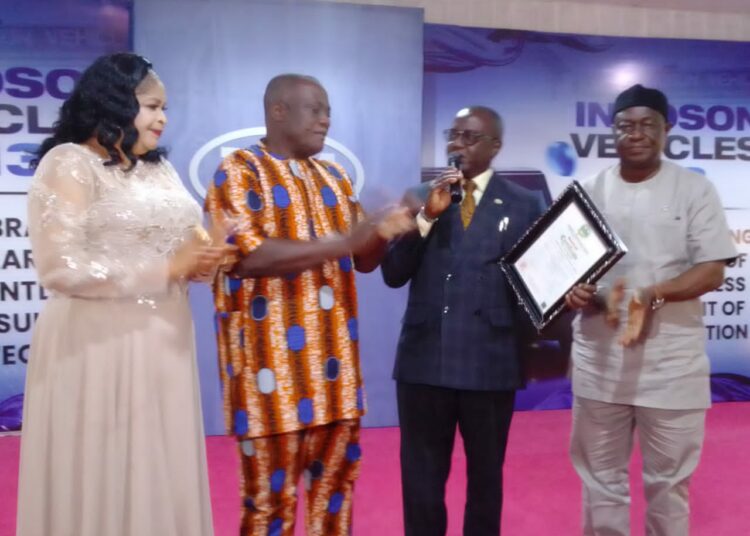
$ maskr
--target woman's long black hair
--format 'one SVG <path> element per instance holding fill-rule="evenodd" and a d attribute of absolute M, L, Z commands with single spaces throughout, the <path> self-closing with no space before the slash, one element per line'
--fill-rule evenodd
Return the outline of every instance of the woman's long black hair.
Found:
<path fill-rule="evenodd" d="M 109 153 L 110 159 L 104 165 L 119 165 L 123 160 L 115 146 L 120 140 L 120 148 L 133 165 L 138 158 L 148 162 L 157 162 L 167 153 L 164 149 L 158 148 L 137 157 L 132 154 L 132 149 L 138 138 L 138 133 L 133 122 L 140 109 L 135 93 L 136 88 L 150 72 L 152 65 L 147 59 L 132 53 L 114 53 L 99 58 L 85 70 L 75 86 L 71 95 L 62 105 L 59 117 L 53 126 L 53 135 L 43 141 L 31 164 L 35 168 L 43 156 L 54 147 L 67 142 L 82 143 L 95 135 L 97 140 Z"/>

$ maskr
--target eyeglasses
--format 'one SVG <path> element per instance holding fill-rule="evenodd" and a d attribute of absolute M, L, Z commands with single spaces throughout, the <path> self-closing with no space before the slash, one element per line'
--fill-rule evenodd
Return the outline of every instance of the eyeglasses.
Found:
<path fill-rule="evenodd" d="M 621 121 L 616 122 L 613 126 L 615 132 L 622 135 L 632 135 L 636 133 L 636 131 L 645 136 L 653 137 L 658 134 L 660 130 L 664 128 L 660 122 L 656 122 L 649 120 L 643 122 Z"/>
<path fill-rule="evenodd" d="M 473 145 L 479 142 L 481 139 L 486 138 L 493 140 L 498 139 L 478 131 L 469 130 L 447 129 L 443 131 L 443 133 L 446 141 L 452 142 L 460 139 L 463 144 L 467 146 Z"/>

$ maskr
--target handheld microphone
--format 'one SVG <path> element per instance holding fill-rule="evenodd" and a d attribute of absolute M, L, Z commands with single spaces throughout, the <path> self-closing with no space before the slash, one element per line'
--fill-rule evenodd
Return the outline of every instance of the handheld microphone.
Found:
<path fill-rule="evenodd" d="M 460 181 L 451 184 L 450 186 L 451 202 L 455 204 L 461 203 L 462 199 L 462 189 Z M 450 153 L 448 156 L 448 166 L 460 170 L 462 162 L 462 155 L 457 153 Z"/>

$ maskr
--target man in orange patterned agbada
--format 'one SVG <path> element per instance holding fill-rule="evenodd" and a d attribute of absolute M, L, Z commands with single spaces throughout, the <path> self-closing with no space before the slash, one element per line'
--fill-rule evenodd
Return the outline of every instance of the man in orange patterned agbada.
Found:
<path fill-rule="evenodd" d="M 360 466 L 359 426 L 365 409 L 358 349 L 357 301 L 354 271 L 370 272 L 378 266 L 388 240 L 415 227 L 412 215 L 404 208 L 391 209 L 376 219 L 366 217 L 357 199 L 351 182 L 341 165 L 313 158 L 322 150 L 330 122 L 330 108 L 326 91 L 315 78 L 287 73 L 271 79 L 265 91 L 264 104 L 267 135 L 259 144 L 229 154 L 218 168 L 206 199 L 206 210 L 214 217 L 228 216 L 237 222 L 240 230 L 234 237 L 241 258 L 229 274 L 219 274 L 214 285 L 217 333 L 227 424 L 239 441 L 242 469 L 243 511 L 241 535 L 292 535 L 294 531 L 297 483 L 303 475 L 307 492 L 307 534 L 344 535 L 350 533 L 353 486 Z"/>

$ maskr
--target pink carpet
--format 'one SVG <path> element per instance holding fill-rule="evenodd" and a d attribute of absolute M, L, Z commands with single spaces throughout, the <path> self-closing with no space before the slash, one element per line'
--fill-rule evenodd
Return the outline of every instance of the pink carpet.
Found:
<path fill-rule="evenodd" d="M 506 465 L 506 498 L 503 520 L 503 532 L 510 535 L 561 536 L 580 534 L 579 509 L 580 500 L 579 483 L 568 461 L 567 446 L 570 418 L 569 411 L 518 412 L 514 418 Z M 709 412 L 707 437 L 701 464 L 694 477 L 691 496 L 693 536 L 737 536 L 750 534 L 750 516 L 742 513 L 750 502 L 750 458 L 745 450 L 750 441 L 750 403 L 725 403 L 717 405 Z M 398 462 L 398 430 L 393 428 L 363 430 L 363 457 L 362 473 L 356 489 L 354 534 L 358 536 L 394 536 L 402 533 L 400 486 Z M 236 451 L 232 438 L 211 437 L 207 439 L 216 536 L 236 536 L 239 512 Z M 1 437 L 0 442 L 0 536 L 14 535 L 19 437 Z M 449 535 L 461 535 L 465 460 L 461 448 L 454 456 L 453 471 L 448 485 Z M 633 536 L 643 536 L 643 506 L 641 478 L 635 477 L 633 489 Z M 636 456 L 633 463 L 634 472 L 640 463 Z M 305 533 L 299 525 L 297 534 Z"/>

